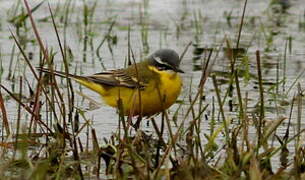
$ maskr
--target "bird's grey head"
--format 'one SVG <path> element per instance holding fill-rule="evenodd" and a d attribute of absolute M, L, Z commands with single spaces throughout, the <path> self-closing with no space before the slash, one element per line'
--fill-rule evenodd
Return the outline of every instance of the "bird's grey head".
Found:
<path fill-rule="evenodd" d="M 179 56 L 174 50 L 168 49 L 160 49 L 155 52 L 148 57 L 149 61 L 150 64 L 155 66 L 160 70 L 172 70 L 176 72 L 185 73 L 179 68 L 180 64 L 180 61 Z"/>

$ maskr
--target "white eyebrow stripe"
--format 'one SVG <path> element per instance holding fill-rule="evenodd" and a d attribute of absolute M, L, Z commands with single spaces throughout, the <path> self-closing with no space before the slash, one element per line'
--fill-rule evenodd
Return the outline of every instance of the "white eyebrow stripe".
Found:
<path fill-rule="evenodd" d="M 164 62 L 162 61 L 160 57 L 155 56 L 154 58 L 156 62 L 160 64 L 164 64 Z"/>
<path fill-rule="evenodd" d="M 171 65 L 166 62 L 162 61 L 160 57 L 156 56 L 154 58 L 157 63 L 169 66 L 169 67 L 173 67 Z"/>

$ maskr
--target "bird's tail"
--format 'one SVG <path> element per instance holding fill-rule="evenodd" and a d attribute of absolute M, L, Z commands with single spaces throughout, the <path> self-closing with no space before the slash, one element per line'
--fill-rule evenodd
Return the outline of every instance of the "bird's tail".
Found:
<path fill-rule="evenodd" d="M 53 70 L 52 70 L 45 68 L 41 67 L 37 67 L 36 69 L 41 72 L 43 72 L 49 74 L 53 74 L 57 76 L 64 77 L 73 78 L 71 79 L 80 78 L 79 76 L 71 74 L 64 72 Z"/>
<path fill-rule="evenodd" d="M 96 92 L 102 95 L 106 92 L 102 85 L 103 84 L 98 84 L 93 81 L 90 77 L 75 75 L 64 72 L 53 70 L 48 69 L 46 68 L 38 67 L 37 70 L 48 74 L 54 74 L 54 75 L 66 78 L 67 77 L 72 79 L 79 83 Z"/>

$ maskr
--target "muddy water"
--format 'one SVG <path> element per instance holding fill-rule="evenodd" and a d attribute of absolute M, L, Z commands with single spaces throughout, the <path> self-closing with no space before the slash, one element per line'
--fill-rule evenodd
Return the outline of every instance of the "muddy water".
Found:
<path fill-rule="evenodd" d="M 182 75 L 184 80 L 184 88 L 179 100 L 185 101 L 183 106 L 187 108 L 189 92 L 196 93 L 201 75 L 202 57 L 208 54 L 194 54 L 194 50 L 216 48 L 212 54 L 213 64 L 212 72 L 216 72 L 221 90 L 225 91 L 228 87 L 229 61 L 222 48 L 228 46 L 225 42 L 226 37 L 233 47 L 235 46 L 244 2 L 240 0 L 150 0 L 145 1 L 139 0 L 110 0 L 98 1 L 94 14 L 87 27 L 93 37 L 92 46 L 88 45 L 84 53 L 84 40 L 83 5 L 82 1 L 71 2 L 69 10 L 69 19 L 65 32 L 62 20 L 68 1 L 50 0 L 50 4 L 55 14 L 61 39 L 66 39 L 66 45 L 71 51 L 73 55 L 70 68 L 72 72 L 79 74 L 90 74 L 108 69 L 123 67 L 127 56 L 128 36 L 127 26 L 131 26 L 131 45 L 137 60 L 160 48 L 171 48 L 180 53 L 191 40 L 193 44 L 183 60 L 181 67 L 186 73 Z M 288 96 L 279 96 L 280 102 L 291 102 L 292 96 L 297 90 L 296 86 L 289 89 L 297 77 L 304 69 L 305 49 L 305 5 L 301 0 L 289 1 L 291 6 L 283 11 L 284 4 L 271 4 L 263 0 L 249 1 L 246 9 L 245 20 L 241 36 L 240 47 L 247 51 L 248 61 L 237 61 L 242 70 L 249 69 L 248 73 L 239 74 L 243 98 L 248 94 L 248 107 L 249 113 L 254 112 L 259 97 L 256 71 L 255 50 L 261 50 L 263 76 L 267 84 L 265 88 L 266 94 L 267 118 L 271 121 L 281 116 L 288 117 L 289 105 L 281 106 L 276 109 L 272 86 L 277 81 L 277 73 L 280 80 L 285 76 L 285 83 L 279 87 L 277 92 Z M 34 85 L 33 76 L 16 49 L 12 55 L 14 43 L 10 36 L 9 28 L 15 33 L 16 27 L 6 21 L 12 18 L 11 14 L 18 1 L 12 1 L 0 0 L 0 18 L 1 26 L 0 45 L 2 64 L 4 71 L 1 78 L 1 83 L 7 87 L 18 91 L 18 81 L 7 80 L 10 62 L 13 58 L 12 69 L 17 80 L 20 75 L 28 80 L 30 85 Z M 118 128 L 118 118 L 115 110 L 102 104 L 99 108 L 93 109 L 89 100 L 85 99 L 77 94 L 77 106 L 85 111 L 86 118 L 92 120 L 92 125 L 97 131 L 99 138 L 108 137 Z M 50 19 L 47 5 L 45 2 L 34 14 L 40 34 L 46 46 L 56 52 L 55 59 L 57 69 L 61 68 L 61 58 L 56 37 Z M 30 26 L 27 21 L 28 32 L 21 28 L 20 34 L 24 39 L 27 53 L 33 53 L 32 66 L 38 66 L 39 50 Z M 113 19 L 115 23 L 110 37 L 118 39 L 116 43 L 106 41 L 99 50 L 99 58 L 95 52 L 103 40 Z M 205 87 L 206 98 L 205 102 L 211 104 L 213 97 L 216 102 L 214 88 L 209 78 Z M 13 120 L 16 115 L 16 103 L 12 100 L 7 100 L 6 104 L 13 127 Z M 205 116 L 207 120 L 202 120 L 203 133 L 207 133 L 210 129 L 209 122 L 212 110 L 212 104 L 207 109 Z M 99 101 L 98 95 L 74 83 L 74 88 L 80 91 L 95 100 Z M 224 106 L 228 118 L 235 116 L 237 107 L 234 106 L 232 113 L 226 102 Z M 154 130 L 150 124 L 144 121 L 142 128 L 148 131 Z M 282 136 L 288 126 L 282 125 L 277 133 Z M 171 116 L 178 105 L 174 104 L 169 111 Z M 29 94 L 26 83 L 23 88 L 25 96 Z M 88 7 L 94 6 L 95 1 L 91 0 L 87 2 Z M 238 102 L 236 96 L 229 98 L 234 104 Z M 303 74 L 296 82 L 304 84 Z M 183 107 L 179 114 L 183 116 L 186 111 Z M 37 5 L 37 1 L 30 1 L 31 6 Z M 255 136 L 254 128 L 250 133 Z M 160 123 L 160 116 L 155 117 Z M 219 137 L 219 142 L 221 143 L 223 137 Z M 237 123 L 234 117 L 231 122 Z M 198 55 L 200 60 L 195 60 Z M 294 119 L 293 124 L 297 124 Z M 292 135 L 294 126 L 292 126 Z"/>

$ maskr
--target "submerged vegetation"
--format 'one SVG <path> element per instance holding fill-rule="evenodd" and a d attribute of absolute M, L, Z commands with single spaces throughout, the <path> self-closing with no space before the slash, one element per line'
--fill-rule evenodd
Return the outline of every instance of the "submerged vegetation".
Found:
<path fill-rule="evenodd" d="M 9 25 L 6 42 L 13 42 L 7 55 L 0 50 L 0 115 L 1 119 L 0 166 L 0 179 L 168 179 L 243 179 L 258 180 L 293 179 L 297 180 L 305 178 L 305 150 L 303 141 L 304 129 L 302 80 L 305 71 L 301 61 L 304 57 L 304 49 L 299 61 L 290 62 L 297 55 L 294 51 L 300 43 L 297 39 L 305 39 L 301 35 L 290 33 L 287 24 L 298 26 L 298 32 L 304 32 L 305 14 L 289 14 L 291 8 L 297 6 L 288 0 L 271 0 L 262 15 L 258 16 L 246 15 L 253 3 L 245 0 L 242 6 L 239 1 L 231 0 L 237 7 L 226 9 L 220 22 L 211 20 L 200 10 L 190 11 L 188 1 L 184 0 L 179 1 L 179 17 L 170 16 L 173 26 L 155 22 L 149 10 L 152 1 L 146 0 L 135 5 L 130 1 L 131 6 L 137 6 L 131 13 L 134 19 L 126 24 L 127 19 L 120 20 L 120 9 L 112 6 L 109 0 L 102 5 L 111 7 L 100 20 L 99 0 L 77 1 L 68 0 L 52 4 L 44 2 L 31 5 L 27 0 L 17 0 L 7 12 Z M 183 67 L 191 71 L 185 75 L 184 91 L 174 106 L 156 116 L 145 118 L 128 117 L 104 111 L 95 116 L 96 111 L 102 111 L 93 95 L 67 78 L 58 78 L 38 72 L 35 67 L 47 67 L 52 71 L 56 69 L 69 73 L 82 74 L 88 71 L 102 70 L 121 65 L 128 65 L 145 56 L 154 48 L 177 46 L 183 59 Z M 225 28 L 234 29 L 234 33 L 223 33 Z M 142 124 L 138 130 L 133 127 L 136 122 Z M 43 32 L 45 26 L 51 27 L 52 31 Z M 104 129 L 112 129 L 106 135 L 101 133 Z M 73 32 L 78 39 L 74 40 L 69 37 Z M 35 13 L 43 8 L 44 16 Z M 119 62 L 118 56 L 125 57 L 125 61 Z M 292 17 L 298 17 L 295 21 L 290 22 Z M 1 24 L 1 31 L 7 29 Z M 54 41 L 48 40 L 50 36 L 54 37 Z"/>

